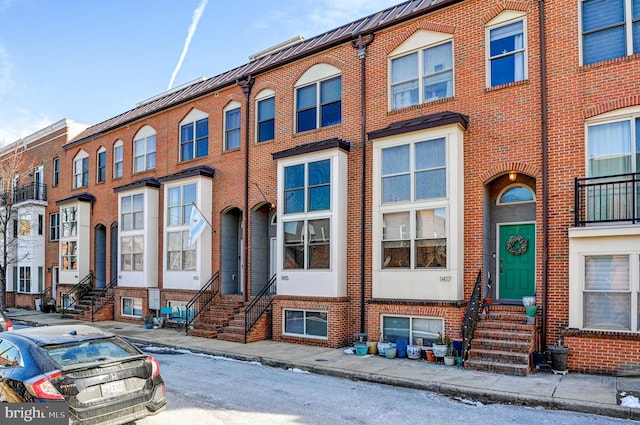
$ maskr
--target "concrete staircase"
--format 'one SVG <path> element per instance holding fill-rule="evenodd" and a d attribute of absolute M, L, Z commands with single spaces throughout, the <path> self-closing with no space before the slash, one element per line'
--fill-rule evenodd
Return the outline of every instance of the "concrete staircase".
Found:
<path fill-rule="evenodd" d="M 222 339 L 221 336 L 232 323 L 234 329 L 238 320 L 236 316 L 241 315 L 245 304 L 241 301 L 233 300 L 216 300 L 209 306 L 207 310 L 202 312 L 195 320 L 193 328 L 188 331 L 188 335 L 209 338 L 215 338 Z M 237 342 L 244 342 L 244 317 L 242 317 L 242 339 Z"/>
<path fill-rule="evenodd" d="M 74 307 L 66 309 L 64 314 L 60 317 L 67 318 L 87 321 L 91 321 L 91 310 L 93 299 L 99 295 L 101 291 L 90 291 L 75 302 Z"/>
<path fill-rule="evenodd" d="M 495 372 L 504 374 L 526 376 L 531 370 L 531 364 L 530 360 L 531 354 L 535 349 L 536 333 L 536 325 L 528 325 L 524 307 L 520 306 L 498 306 L 494 305 L 483 321 L 478 322 L 471 344 L 471 348 L 464 364 L 465 368 L 481 371 Z"/>

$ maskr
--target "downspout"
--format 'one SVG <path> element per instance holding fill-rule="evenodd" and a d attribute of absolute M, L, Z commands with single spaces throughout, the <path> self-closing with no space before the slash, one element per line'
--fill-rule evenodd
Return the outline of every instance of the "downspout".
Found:
<path fill-rule="evenodd" d="M 245 136 L 244 175 L 244 202 L 243 225 L 243 243 L 242 250 L 243 254 L 242 287 L 244 303 L 248 301 L 248 234 L 249 212 L 249 148 L 250 144 L 249 139 L 249 116 L 250 94 L 254 81 L 253 77 L 250 75 L 244 78 L 235 81 L 242 89 L 245 99 Z"/>
<path fill-rule="evenodd" d="M 538 347 L 543 351 L 545 351 L 547 335 L 547 325 L 548 259 L 548 170 L 548 138 L 547 115 L 547 82 L 545 24 L 544 7 L 544 0 L 539 0 L 540 44 L 540 62 L 541 84 L 541 132 L 542 154 L 542 222 L 543 229 L 542 252 L 542 320 L 541 339 L 543 347 Z"/>
<path fill-rule="evenodd" d="M 364 37 L 360 33 L 357 40 L 352 41 L 352 47 L 358 49 L 357 53 L 360 60 L 360 72 L 361 76 L 360 83 L 360 126 L 361 170 L 360 230 L 360 323 L 360 333 L 364 333 L 366 328 L 365 311 L 365 223 L 366 179 L 366 53 L 367 47 L 374 39 L 373 33 Z"/>

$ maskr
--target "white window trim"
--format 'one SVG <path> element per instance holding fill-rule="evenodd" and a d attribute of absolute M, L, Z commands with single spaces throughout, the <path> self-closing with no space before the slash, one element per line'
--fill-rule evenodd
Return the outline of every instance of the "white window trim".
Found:
<path fill-rule="evenodd" d="M 418 105 L 432 101 L 425 99 L 423 91 L 424 91 L 423 52 L 428 49 L 451 42 L 452 46 L 452 94 L 449 98 L 455 97 L 455 80 L 456 76 L 455 51 L 455 47 L 454 38 L 452 34 L 443 33 L 425 30 L 419 30 L 405 41 L 400 46 L 390 53 L 387 62 L 388 69 L 387 74 L 388 111 L 397 110 L 393 108 L 392 78 L 392 61 L 413 53 L 418 53 L 418 83 L 419 96 Z"/>
<path fill-rule="evenodd" d="M 463 251 L 464 203 L 463 148 L 464 136 L 462 128 L 457 125 L 446 125 L 431 129 L 378 139 L 373 142 L 373 161 L 372 228 L 374 229 L 372 237 L 372 266 L 373 294 L 374 298 L 381 298 L 459 300 L 463 299 Z M 431 200 L 410 201 L 382 204 L 382 149 L 406 144 L 438 139 L 446 138 L 447 197 Z M 447 208 L 447 268 L 384 269 L 382 257 L 383 214 L 387 213 L 407 211 L 416 211 L 435 208 Z M 411 228 L 412 236 L 415 231 Z M 411 224 L 415 227 L 413 220 Z"/>
<path fill-rule="evenodd" d="M 82 150 L 74 157 L 73 162 L 73 188 L 87 187 L 84 185 L 78 185 L 78 176 L 83 176 L 84 173 L 82 169 L 78 170 L 78 162 L 86 159 L 88 162 L 89 154 Z M 84 177 L 80 179 L 84 182 Z M 82 164 L 82 162 L 79 163 Z M 88 170 L 87 173 L 88 175 Z"/>
<path fill-rule="evenodd" d="M 321 116 L 320 111 L 321 107 L 320 90 L 320 83 L 342 75 L 342 70 L 327 63 L 321 63 L 313 66 L 306 71 L 295 83 L 293 89 L 293 120 L 295 132 L 298 135 L 298 119 L 297 90 L 310 85 L 315 84 L 316 88 L 316 125 L 315 129 L 310 129 L 301 132 L 317 130 L 324 127 L 321 126 Z M 341 102 L 343 102 L 343 93 L 341 93 Z M 342 89 L 344 92 L 344 85 Z"/>
<path fill-rule="evenodd" d="M 133 139 L 132 148 L 132 165 L 133 173 L 139 173 L 147 171 L 155 168 L 157 164 L 157 134 L 154 128 L 148 125 L 145 125 L 137 132 Z M 136 170 L 136 153 L 135 149 L 136 141 L 144 140 L 145 147 L 143 156 L 144 160 L 144 165 L 142 170 Z M 152 136 L 156 136 L 156 146 L 154 151 L 153 151 L 156 155 L 156 165 L 152 168 L 149 167 L 148 161 L 148 157 L 150 152 L 147 146 L 148 138 Z"/>
<path fill-rule="evenodd" d="M 441 329 L 440 331 L 444 336 L 445 332 L 445 320 L 443 317 L 435 316 L 417 316 L 398 314 L 388 313 L 384 313 L 380 315 L 380 319 L 379 328 L 382 335 L 384 328 L 384 318 L 406 318 L 410 319 L 410 324 L 411 326 L 409 330 L 410 334 L 410 339 L 414 339 L 413 334 L 413 320 L 417 319 L 436 320 L 441 322 Z M 412 344 L 411 340 L 409 343 Z"/>
<path fill-rule="evenodd" d="M 254 101 L 255 115 L 255 126 L 254 124 L 255 130 L 254 139 L 256 143 L 265 143 L 263 142 L 259 142 L 258 138 L 259 134 L 259 112 L 258 106 L 260 102 L 274 97 L 274 106 L 275 104 L 275 91 L 271 89 L 262 89 L 256 96 Z M 274 107 L 274 122 L 275 120 L 275 105 Z M 274 135 L 274 139 L 268 139 L 271 140 L 275 140 L 275 133 Z"/>
<path fill-rule="evenodd" d="M 330 319 L 330 315 L 328 311 L 324 310 L 305 309 L 293 308 L 283 308 L 282 313 L 282 334 L 284 335 L 297 337 L 302 338 L 324 340 L 328 340 L 331 327 Z M 305 329 L 306 331 L 306 313 L 327 313 L 327 336 L 310 335 L 306 333 L 290 333 L 285 331 L 286 325 L 286 311 L 300 311 L 304 313 Z"/>
<path fill-rule="evenodd" d="M 231 101 L 224 107 L 223 112 L 222 138 L 223 142 L 223 151 L 232 151 L 240 149 L 242 144 L 242 116 L 240 116 L 240 125 L 238 129 L 240 133 L 239 146 L 232 148 L 228 148 L 227 131 L 227 113 L 236 109 L 240 109 L 240 115 L 242 114 L 241 105 L 238 101 Z"/>
<path fill-rule="evenodd" d="M 146 223 L 145 223 L 148 212 L 146 210 L 148 202 L 145 190 L 136 192 L 124 192 L 119 194 L 118 199 L 118 227 L 120 230 L 118 236 L 118 250 L 119 258 L 117 259 L 118 263 L 118 273 L 143 273 L 148 266 L 146 257 L 144 254 L 147 241 L 146 232 Z M 122 258 L 123 248 L 122 238 L 128 238 L 141 237 L 143 238 L 143 251 L 142 253 L 143 261 L 141 270 L 136 270 L 133 263 L 133 252 L 131 253 L 132 259 L 131 266 L 131 270 L 123 270 Z M 134 229 L 134 219 L 133 198 L 137 195 L 143 195 L 143 208 L 142 212 L 143 216 L 143 225 L 142 229 Z M 122 198 L 131 198 L 132 205 L 131 216 L 131 229 L 125 230 L 122 220 Z"/>
<path fill-rule="evenodd" d="M 187 115 L 179 124 L 179 128 L 178 155 L 180 161 L 188 161 L 198 159 L 206 156 L 197 156 L 197 142 L 196 123 L 204 119 L 208 119 L 209 115 L 203 111 L 196 109 L 194 109 L 187 114 Z M 189 124 L 193 124 L 194 128 L 194 139 L 192 140 L 193 146 L 193 157 L 188 159 L 182 158 L 182 127 Z M 207 137 L 209 140 L 209 131 L 207 131 Z"/>
<path fill-rule="evenodd" d="M 124 301 L 125 299 L 134 301 L 133 302 L 135 306 L 135 300 L 139 300 L 141 307 L 143 304 L 142 299 L 138 297 L 122 297 L 120 300 L 120 310 L 121 316 L 126 317 L 140 318 L 143 316 L 141 315 L 125 314 L 124 311 Z"/>
<path fill-rule="evenodd" d="M 535 193 L 528 185 L 521 183 L 514 183 L 504 187 L 499 193 L 496 199 L 496 205 L 514 205 L 532 203 L 536 203 L 536 197 Z M 532 196 L 532 200 L 522 201 L 510 202 L 502 203 L 501 200 L 502 196 L 510 189 L 514 187 L 521 187 L 529 191 Z"/>
<path fill-rule="evenodd" d="M 124 173 L 124 142 L 121 140 L 117 140 L 113 147 L 113 168 L 112 172 L 113 178 L 122 178 Z M 121 149 L 122 155 L 122 159 L 118 162 L 116 153 L 117 149 Z M 120 175 L 117 174 L 117 165 L 120 164 L 121 168 Z"/>
<path fill-rule="evenodd" d="M 485 25 L 485 65 L 486 87 L 490 89 L 498 86 L 492 86 L 491 81 L 490 38 L 490 34 L 491 30 L 511 24 L 519 21 L 523 22 L 524 69 L 523 79 L 512 82 L 515 83 L 528 80 L 528 57 L 529 53 L 528 38 L 528 24 L 525 12 L 504 11 Z"/>
<path fill-rule="evenodd" d="M 105 147 L 100 147 L 97 152 L 96 155 L 96 182 L 98 183 L 102 183 L 106 182 L 107 176 L 107 152 Z M 100 180 L 100 155 L 104 153 L 104 165 L 103 163 L 104 176 L 103 180 Z"/>

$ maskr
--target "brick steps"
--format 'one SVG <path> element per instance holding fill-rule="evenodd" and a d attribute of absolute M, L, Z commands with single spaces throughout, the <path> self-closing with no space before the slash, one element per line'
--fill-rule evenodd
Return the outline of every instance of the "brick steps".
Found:
<path fill-rule="evenodd" d="M 535 341 L 536 329 L 535 325 L 528 325 L 524 307 L 516 306 L 493 306 L 491 311 L 486 317 L 484 321 L 478 322 L 471 344 L 471 348 L 468 354 L 468 358 L 465 362 L 465 368 L 482 371 L 524 376 L 531 372 L 530 355 L 535 349 Z"/>

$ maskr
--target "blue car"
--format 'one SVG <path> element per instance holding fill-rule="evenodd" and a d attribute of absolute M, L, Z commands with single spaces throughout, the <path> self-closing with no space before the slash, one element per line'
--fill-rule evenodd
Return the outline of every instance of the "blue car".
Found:
<path fill-rule="evenodd" d="M 61 325 L 29 328 L 0 333 L 0 402 L 66 402 L 69 406 L 69 424 L 125 424 L 162 411 L 166 405 L 165 385 L 160 375 L 159 362 L 119 336 L 91 326 L 83 325 Z"/>

